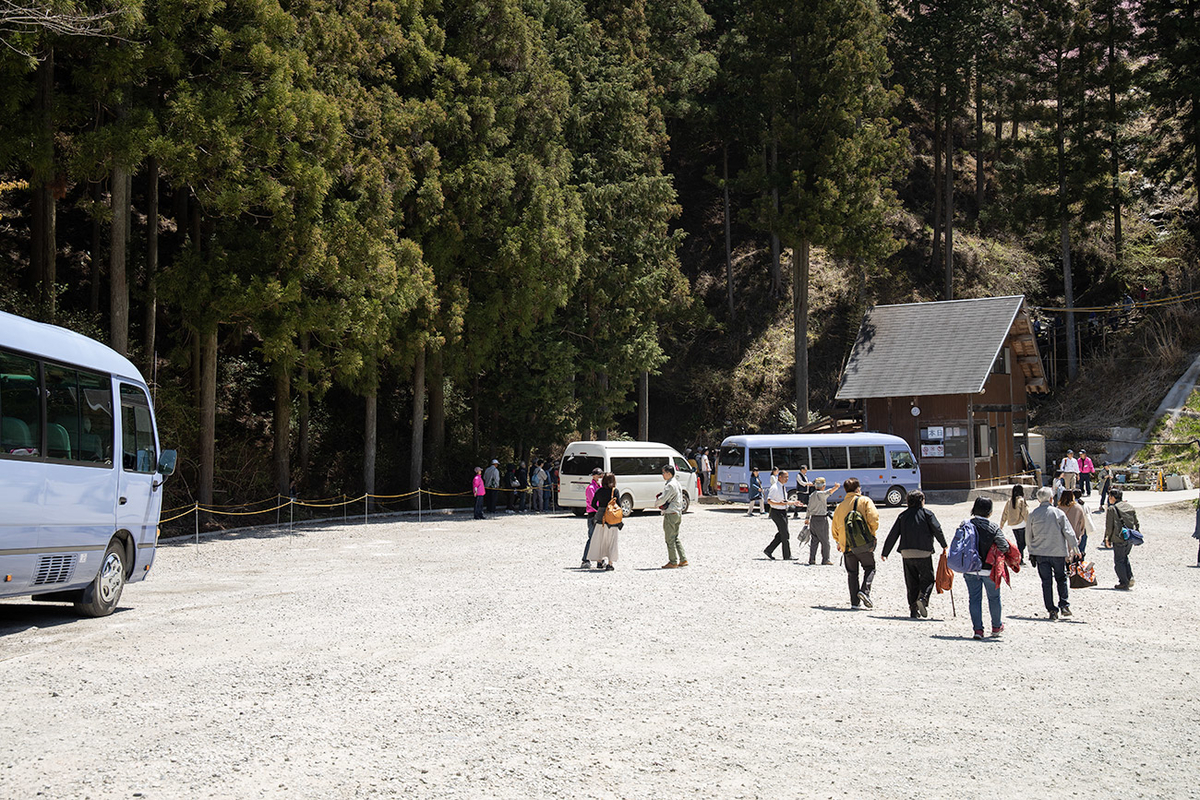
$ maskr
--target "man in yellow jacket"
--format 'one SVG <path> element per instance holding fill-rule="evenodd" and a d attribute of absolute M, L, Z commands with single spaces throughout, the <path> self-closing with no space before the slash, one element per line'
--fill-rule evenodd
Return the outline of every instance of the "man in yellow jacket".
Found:
<path fill-rule="evenodd" d="M 860 481 L 853 477 L 847 479 L 844 484 L 846 495 L 834 512 L 832 523 L 832 533 L 839 549 L 844 555 L 844 563 L 847 571 L 851 605 L 854 610 L 862 606 L 868 609 L 873 608 L 870 592 L 876 569 L 874 552 L 879 521 L 878 510 L 870 498 L 860 493 Z M 848 518 L 852 512 L 861 517 L 861 522 L 857 518 L 848 524 Z M 859 573 L 860 565 L 862 570 L 861 585 Z"/>

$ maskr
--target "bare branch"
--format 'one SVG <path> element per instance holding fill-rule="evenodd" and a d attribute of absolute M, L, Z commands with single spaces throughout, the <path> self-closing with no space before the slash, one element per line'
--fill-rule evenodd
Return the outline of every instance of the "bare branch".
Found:
<path fill-rule="evenodd" d="M 11 0 L 0 0 L 0 34 L 20 34 L 41 31 L 64 36 L 115 37 L 115 19 L 126 13 L 121 10 L 111 10 L 94 13 L 79 13 L 57 10 L 49 3 L 26 0 L 22 3 Z"/>

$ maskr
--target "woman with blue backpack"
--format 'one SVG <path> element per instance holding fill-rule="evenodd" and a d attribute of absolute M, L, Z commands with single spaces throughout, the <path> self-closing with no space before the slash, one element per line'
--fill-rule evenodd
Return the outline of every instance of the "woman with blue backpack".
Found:
<path fill-rule="evenodd" d="M 1007 553 L 1010 546 L 1001 529 L 989 519 L 994 504 L 990 498 L 980 496 L 975 499 L 970 518 L 960 525 L 951 544 L 951 567 L 962 573 L 968 590 L 969 606 L 975 640 L 983 640 L 985 636 L 982 613 L 982 597 L 986 590 L 991 621 L 992 637 L 999 637 L 1004 631 L 1000 593 L 999 587 L 991 580 L 992 561 L 988 558 L 994 545 L 1000 554 Z"/>

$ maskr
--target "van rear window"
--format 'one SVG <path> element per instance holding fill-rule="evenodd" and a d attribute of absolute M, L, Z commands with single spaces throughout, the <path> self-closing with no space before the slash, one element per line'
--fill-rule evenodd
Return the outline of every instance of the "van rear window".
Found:
<path fill-rule="evenodd" d="M 561 474 L 566 475 L 590 475 L 593 469 L 603 469 L 603 458 L 600 456 L 578 455 L 568 455 L 563 458 L 561 469 Z"/>
<path fill-rule="evenodd" d="M 742 446 L 723 446 L 720 451 L 719 458 L 719 465 L 727 467 L 745 467 L 746 448 Z"/>

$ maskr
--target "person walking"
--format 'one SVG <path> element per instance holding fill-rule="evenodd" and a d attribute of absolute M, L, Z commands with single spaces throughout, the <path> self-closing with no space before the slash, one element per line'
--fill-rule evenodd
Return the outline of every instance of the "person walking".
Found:
<path fill-rule="evenodd" d="M 753 516 L 756 512 L 756 507 L 761 511 L 764 504 L 762 487 L 757 466 L 751 468 L 748 490 L 749 500 L 748 505 L 747 516 Z"/>
<path fill-rule="evenodd" d="M 1100 488 L 1100 499 L 1098 513 L 1104 512 L 1108 496 L 1113 484 L 1112 466 L 1106 462 L 1101 469 Z"/>
<path fill-rule="evenodd" d="M 1076 507 L 1079 509 L 1079 513 L 1083 529 L 1083 533 L 1080 539 L 1080 549 L 1081 557 L 1086 555 L 1086 546 L 1095 532 L 1095 527 L 1092 521 L 1083 493 L 1081 489 L 1076 489 L 1073 494 Z M 1070 514 L 1068 516 L 1070 520 Z"/>
<path fill-rule="evenodd" d="M 1064 491 L 1059 501 L 1058 506 L 1066 516 L 1076 540 L 1081 556 L 1085 553 L 1087 540 L 1086 531 L 1085 514 L 1075 499 L 1075 495 L 1079 490 L 1073 491 Z"/>
<path fill-rule="evenodd" d="M 546 473 L 542 467 L 542 463 L 539 459 L 531 468 L 529 481 L 531 489 L 531 510 L 536 513 L 543 512 L 543 487 L 546 480 Z"/>
<path fill-rule="evenodd" d="M 889 554 L 897 544 L 903 563 L 903 570 L 911 619 L 928 618 L 928 603 L 935 584 L 933 559 L 935 539 L 944 551 L 948 548 L 937 517 L 924 506 L 925 496 L 919 489 L 907 494 L 907 509 L 898 516 L 885 541 L 881 556 L 881 561 L 886 562 Z"/>
<path fill-rule="evenodd" d="M 665 482 L 664 487 L 657 497 L 657 502 L 662 514 L 664 534 L 668 553 L 668 562 L 661 568 L 670 569 L 688 566 L 682 543 L 679 538 L 682 509 L 682 491 L 675 477 L 675 468 L 669 463 L 662 467 L 662 476 Z"/>
<path fill-rule="evenodd" d="M 600 487 L 594 494 L 592 502 L 596 509 L 593 515 L 596 535 L 589 540 L 588 549 L 585 555 L 585 561 L 594 561 L 597 569 L 613 571 L 615 562 L 618 558 L 618 531 L 623 528 L 623 521 L 615 525 L 609 525 L 605 518 L 609 502 L 619 496 L 614 473 L 608 472 L 601 477 Z"/>
<path fill-rule="evenodd" d="M 1077 543 L 1066 515 L 1052 504 L 1053 492 L 1047 487 L 1040 487 L 1036 496 L 1040 506 L 1030 511 L 1027 521 L 1026 534 L 1031 563 L 1035 564 L 1041 580 L 1044 603 L 1051 621 L 1058 620 L 1060 615 L 1064 617 L 1071 616 L 1066 568 L 1067 560 L 1079 557 Z M 1056 584 L 1058 595 L 1058 603 L 1054 603 L 1054 590 Z"/>
<path fill-rule="evenodd" d="M 1092 492 L 1092 483 L 1096 470 L 1093 462 L 1087 455 L 1086 451 L 1081 449 L 1078 457 L 1080 488 L 1086 497 L 1090 496 Z"/>
<path fill-rule="evenodd" d="M 476 521 L 485 519 L 483 511 L 486 492 L 486 488 L 482 476 L 482 467 L 475 467 L 475 472 L 472 483 L 472 491 L 474 498 L 474 508 L 473 517 Z"/>
<path fill-rule="evenodd" d="M 840 483 L 835 483 L 833 487 L 826 489 L 825 477 L 817 477 L 814 483 L 814 490 L 807 500 L 806 521 L 810 530 L 810 552 L 809 565 L 815 565 L 818 548 L 820 548 L 822 556 L 822 565 L 831 565 L 830 516 L 828 505 L 829 496 L 838 490 Z"/>
<path fill-rule="evenodd" d="M 780 470 L 779 479 L 771 488 L 767 500 L 770 509 L 769 513 L 771 520 L 775 523 L 777 531 L 773 540 L 763 551 L 769 560 L 775 560 L 773 553 L 778 546 L 782 545 L 782 560 L 791 560 L 790 541 L 788 525 L 788 514 L 789 504 L 786 493 L 786 487 L 788 479 L 788 472 Z"/>
<path fill-rule="evenodd" d="M 815 487 L 807 473 L 808 469 L 807 465 L 802 465 L 799 469 L 799 473 L 797 477 L 797 498 L 800 502 L 794 506 L 795 509 L 793 519 L 799 519 L 801 510 L 806 508 L 809 497 Z"/>
<path fill-rule="evenodd" d="M 1200 541 L 1200 503 L 1197 504 L 1196 521 L 1192 537 Z M 1200 547 L 1198 547 L 1197 556 L 1197 567 L 1200 568 Z"/>
<path fill-rule="evenodd" d="M 874 551 L 879 521 L 878 510 L 870 498 L 860 494 L 860 480 L 851 476 L 844 483 L 846 495 L 834 512 L 832 527 L 833 536 L 843 554 L 852 608 L 874 608 L 870 593 L 876 570 Z M 862 574 L 861 583 L 859 572 L 861 567 Z"/>
<path fill-rule="evenodd" d="M 496 513 L 496 507 L 498 491 L 500 484 L 500 473 L 498 467 L 499 463 L 497 459 L 492 459 L 491 463 L 485 471 L 483 477 L 484 484 L 487 491 L 487 513 L 493 515 Z"/>
<path fill-rule="evenodd" d="M 600 468 L 594 468 L 591 472 L 591 480 L 585 490 L 585 512 L 587 520 L 587 529 L 588 535 L 582 560 L 581 569 L 590 569 L 590 562 L 588 556 L 596 525 L 595 515 L 596 509 L 593 502 L 596 494 L 601 487 L 600 480 L 603 473 Z"/>
<path fill-rule="evenodd" d="M 1012 492 L 1010 501 L 1006 503 L 1002 512 L 999 525 L 1002 529 L 1006 526 L 1011 527 L 1023 564 L 1026 548 L 1026 534 L 1025 527 L 1029 511 L 1022 484 L 1012 486 Z"/>
<path fill-rule="evenodd" d="M 711 490 L 709 483 L 711 472 L 711 462 L 707 450 L 701 450 L 699 458 L 699 468 L 701 475 L 701 494 L 704 495 L 710 494 Z"/>
<path fill-rule="evenodd" d="M 1080 470 L 1079 463 L 1075 457 L 1074 450 L 1068 449 L 1067 453 L 1060 463 L 1059 470 L 1062 474 L 1065 488 L 1069 490 L 1074 490 L 1077 484 Z"/>
<path fill-rule="evenodd" d="M 1001 555 L 1008 552 L 1010 546 L 1000 527 L 991 522 L 989 518 L 993 508 L 993 500 L 984 496 L 975 498 L 969 522 L 976 530 L 976 540 L 981 566 L 978 571 L 964 573 L 964 579 L 968 590 L 969 610 L 972 622 L 975 640 L 984 640 L 984 630 L 982 614 L 982 597 L 986 591 L 993 637 L 999 637 L 1004 630 L 999 586 L 991 580 L 991 570 L 994 565 L 990 558 L 993 545 Z"/>
<path fill-rule="evenodd" d="M 1118 583 L 1114 588 L 1120 590 L 1131 590 L 1134 586 L 1134 578 L 1129 559 L 1134 542 L 1122 537 L 1122 528 L 1140 531 L 1136 512 L 1131 504 L 1123 499 L 1122 489 L 1110 489 L 1109 498 L 1110 502 L 1106 518 L 1105 539 L 1112 548 L 1114 559 L 1114 569 L 1118 578 Z"/>

